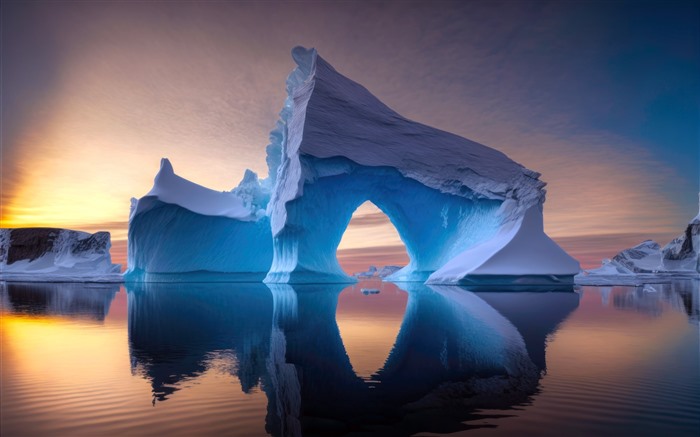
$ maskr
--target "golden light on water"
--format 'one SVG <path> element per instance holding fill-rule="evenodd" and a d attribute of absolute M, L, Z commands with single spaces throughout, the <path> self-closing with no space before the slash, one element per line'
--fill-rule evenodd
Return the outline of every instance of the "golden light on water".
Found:
<path fill-rule="evenodd" d="M 56 316 L 3 313 L 0 317 L 0 350 L 2 354 L 3 412 L 2 430 L 19 429 L 32 435 L 68 435 L 93 436 L 98 428 L 98 435 L 148 435 L 154 422 L 160 422 L 158 428 L 165 433 L 194 435 L 218 416 L 234 417 L 240 406 L 256 412 L 265 411 L 267 398 L 260 388 L 244 394 L 232 371 L 237 362 L 214 355 L 208 358 L 206 372 L 179 380 L 174 401 L 153 403 L 153 389 L 150 375 L 132 371 L 126 317 L 111 318 L 112 312 L 124 312 L 126 308 L 113 308 L 126 305 L 126 298 L 117 296 L 104 323 L 81 318 L 74 319 Z M 246 435 L 264 434 L 264 414 L 249 414 L 236 420 L 237 426 Z M 20 422 L 27 417 L 32 417 L 30 424 Z M 173 423 L 172 416 L 181 418 L 182 422 Z"/>
<path fill-rule="evenodd" d="M 357 375 L 363 378 L 368 378 L 383 367 L 394 345 L 403 321 L 408 295 L 393 284 L 379 281 L 363 281 L 361 284 L 347 288 L 340 294 L 336 314 L 336 320 L 344 348 Z M 375 287 L 382 290 L 379 295 L 365 295 L 361 292 L 361 288 L 371 288 Z"/>
<path fill-rule="evenodd" d="M 122 362 L 127 346 L 122 329 L 107 329 L 101 324 L 96 324 L 94 328 L 81 323 L 74 323 L 58 317 L 15 315 L 6 312 L 0 319 L 0 323 L 3 340 L 3 355 L 13 355 L 13 360 L 2 360 L 17 367 L 16 375 L 29 375 L 31 384 L 53 386 L 57 385 L 73 386 L 75 391 L 79 391 L 89 385 L 89 381 L 110 373 L 122 370 Z M 87 360 L 78 352 L 86 349 L 102 352 L 93 355 Z M 57 361 L 55 357 L 62 357 Z"/>

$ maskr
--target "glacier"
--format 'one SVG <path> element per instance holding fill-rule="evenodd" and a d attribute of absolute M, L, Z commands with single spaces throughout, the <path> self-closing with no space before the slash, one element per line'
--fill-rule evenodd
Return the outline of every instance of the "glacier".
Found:
<path fill-rule="evenodd" d="M 170 162 L 164 159 L 151 191 L 132 203 L 129 227 L 129 252 L 127 278 L 153 280 L 174 274 L 200 272 L 232 274 L 248 278 L 264 277 L 266 283 L 340 283 L 356 281 L 341 269 L 335 252 L 355 210 L 368 200 L 387 215 L 405 245 L 410 261 L 406 266 L 385 278 L 394 281 L 426 281 L 433 284 L 469 284 L 474 282 L 543 284 L 571 283 L 580 265 L 544 233 L 542 214 L 546 191 L 538 173 L 526 168 L 496 150 L 458 136 L 406 119 L 382 103 L 364 87 L 339 73 L 314 50 L 296 46 L 291 53 L 297 65 L 286 81 L 287 97 L 266 149 L 269 176 L 264 181 L 248 170 L 240 185 L 229 192 L 215 192 L 175 175 Z"/>
<path fill-rule="evenodd" d="M 67 229 L 51 228 L 2 228 L 0 232 L 0 281 L 42 282 L 121 282 L 121 264 L 112 264 L 110 253 L 111 241 L 109 232 L 91 233 Z"/>
<path fill-rule="evenodd" d="M 662 248 L 658 243 L 652 240 L 647 240 L 631 248 L 625 249 L 610 259 L 604 259 L 599 268 L 586 270 L 575 276 L 575 283 L 583 285 L 607 285 L 611 284 L 620 285 L 645 283 L 649 281 L 660 282 L 683 278 L 695 278 L 700 277 L 700 205 L 698 215 L 689 222 L 684 232 Z"/>

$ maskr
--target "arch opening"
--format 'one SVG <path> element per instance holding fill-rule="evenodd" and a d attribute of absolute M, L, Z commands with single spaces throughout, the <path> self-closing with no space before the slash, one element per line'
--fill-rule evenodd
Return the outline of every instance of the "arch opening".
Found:
<path fill-rule="evenodd" d="M 432 273 L 463 250 L 494 235 L 500 225 L 497 213 L 501 201 L 467 198 L 441 192 L 404 176 L 394 169 L 379 167 L 362 167 L 342 159 L 327 159 L 322 163 L 305 156 L 304 165 L 309 168 L 315 168 L 314 175 L 305 181 L 300 192 L 304 194 L 286 202 L 278 213 L 272 215 L 273 241 L 273 262 L 265 281 L 269 283 L 308 283 L 331 282 L 342 283 L 353 282 L 340 265 L 336 256 L 338 248 L 355 211 L 368 200 L 375 205 L 388 217 L 403 241 L 408 258 L 408 265 L 395 274 L 392 279 L 423 282 Z"/>
<path fill-rule="evenodd" d="M 403 267 L 409 264 L 410 259 L 406 247 L 397 230 L 385 213 L 368 199 L 355 210 L 343 234 L 336 251 L 336 257 L 343 271 L 349 276 L 366 274 L 366 278 L 377 277 L 383 267 Z"/>

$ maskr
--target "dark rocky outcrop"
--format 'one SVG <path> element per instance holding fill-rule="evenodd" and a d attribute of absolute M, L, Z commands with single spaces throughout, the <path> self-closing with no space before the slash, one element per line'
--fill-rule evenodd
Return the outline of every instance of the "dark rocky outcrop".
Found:
<path fill-rule="evenodd" d="M 98 232 L 94 234 L 56 228 L 17 228 L 8 230 L 8 244 L 0 245 L 0 259 L 5 259 L 8 265 L 21 260 L 33 261 L 49 252 L 57 252 L 64 249 L 61 245 L 68 244 L 70 253 L 76 255 L 80 253 L 89 252 L 104 254 L 108 254 L 111 245 L 109 232 Z M 61 236 L 63 231 L 69 234 Z"/>
<path fill-rule="evenodd" d="M 110 255 L 111 241 L 109 232 L 91 233 L 67 229 L 53 228 L 6 228 L 0 230 L 0 279 L 8 281 L 66 281 L 70 280 L 81 281 L 88 280 L 102 282 L 116 280 L 121 280 L 120 265 L 112 264 Z"/>

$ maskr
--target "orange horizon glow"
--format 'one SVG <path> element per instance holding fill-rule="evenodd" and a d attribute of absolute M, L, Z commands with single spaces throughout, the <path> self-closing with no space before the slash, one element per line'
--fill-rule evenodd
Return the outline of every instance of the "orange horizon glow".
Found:
<path fill-rule="evenodd" d="M 587 267 L 648 237 L 663 243 L 681 232 L 696 212 L 697 167 L 686 165 L 698 159 L 696 119 L 695 76 L 687 63 L 698 52 L 671 39 L 657 38 L 658 47 L 675 50 L 638 51 L 661 70 L 621 70 L 627 55 L 601 39 L 588 40 L 592 49 L 581 53 L 574 32 L 562 30 L 559 17 L 570 17 L 568 7 L 552 4 L 552 14 L 534 29 L 531 22 L 493 12 L 505 25 L 523 29 L 511 46 L 500 41 L 503 36 L 477 15 L 435 8 L 427 15 L 397 3 L 357 17 L 372 38 L 357 38 L 347 18 L 362 9 L 338 3 L 326 8 L 303 8 L 296 4 L 275 4 L 273 15 L 264 6 L 235 2 L 191 3 L 112 2 L 108 5 L 39 3 L 29 5 L 13 2 L 3 20 L 3 132 L 0 154 L 0 227 L 47 226 L 112 232 L 114 259 L 124 263 L 130 198 L 143 196 L 151 188 L 161 157 L 169 157 L 178 175 L 214 190 L 232 190 L 248 168 L 267 178 L 266 145 L 286 99 L 285 79 L 295 65 L 288 52 L 296 45 L 314 46 L 340 73 L 361 84 L 393 110 L 407 118 L 479 142 L 540 173 L 547 184 L 547 200 L 544 205 L 545 231 Z M 365 248 L 384 263 L 406 263 L 398 236 L 386 219 L 375 227 L 350 225 L 337 252 L 343 267 L 358 269 Z M 459 24 L 448 38 L 436 23 Z M 673 112 L 653 113 L 666 97 Z M 414 26 L 423 19 L 438 20 L 419 32 Z M 377 217 L 377 212 L 362 206 L 356 215 Z M 641 50 L 648 32 L 637 28 Z M 635 83 L 641 92 L 628 92 Z"/>
<path fill-rule="evenodd" d="M 377 288 L 381 290 L 381 296 L 361 294 L 361 288 L 358 284 L 346 288 L 339 295 L 335 318 L 344 347 L 355 373 L 362 378 L 368 378 L 383 367 L 394 345 L 403 321 L 408 295 L 394 284 L 373 280 L 375 281 L 363 281 L 363 287 Z"/>

